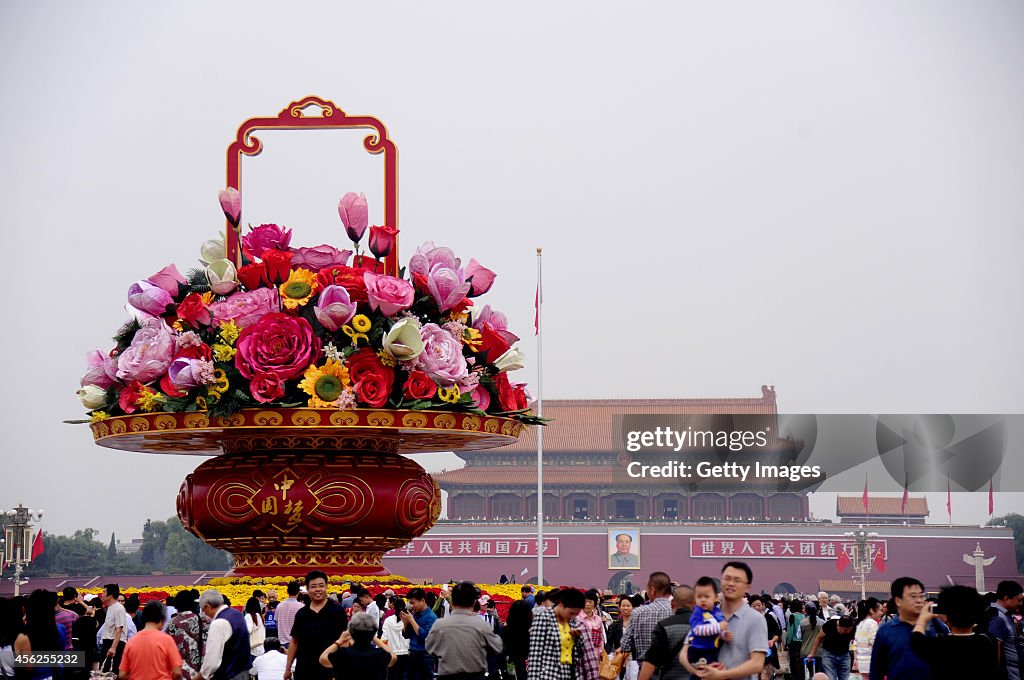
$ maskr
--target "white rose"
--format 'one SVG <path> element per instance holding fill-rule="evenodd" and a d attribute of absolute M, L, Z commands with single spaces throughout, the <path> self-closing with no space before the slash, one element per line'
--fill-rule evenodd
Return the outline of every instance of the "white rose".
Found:
<path fill-rule="evenodd" d="M 420 334 L 420 325 L 415 319 L 407 317 L 397 322 L 385 336 L 382 347 L 398 360 L 406 361 L 415 359 L 423 352 L 424 344 Z"/>
<path fill-rule="evenodd" d="M 218 259 L 213 261 L 207 266 L 206 271 L 207 276 L 210 283 L 211 290 L 218 295 L 228 295 L 238 287 L 237 272 L 233 263 L 226 259 Z"/>
<path fill-rule="evenodd" d="M 525 367 L 525 354 L 517 347 L 512 347 L 493 362 L 493 366 L 500 372 L 511 371 L 521 369 Z"/>
<path fill-rule="evenodd" d="M 101 408 L 107 404 L 106 390 L 94 385 L 86 385 L 77 391 L 77 394 L 85 408 L 89 410 L 93 410 Z"/>

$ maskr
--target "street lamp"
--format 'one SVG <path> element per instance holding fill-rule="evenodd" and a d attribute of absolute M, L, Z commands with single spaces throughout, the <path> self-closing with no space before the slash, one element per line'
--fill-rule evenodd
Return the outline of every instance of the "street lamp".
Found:
<path fill-rule="evenodd" d="M 24 567 L 30 562 L 30 558 L 26 558 L 26 553 L 32 544 L 32 523 L 40 522 L 44 513 L 43 509 L 35 510 L 26 507 L 19 501 L 18 507 L 5 512 L 5 538 L 4 545 L 6 561 L 14 565 L 14 597 L 19 596 L 20 592 L 21 578 Z"/>
<path fill-rule="evenodd" d="M 869 540 L 878 538 L 879 534 L 858 529 L 857 531 L 845 532 L 844 536 L 854 542 L 850 547 L 852 554 L 848 553 L 856 575 L 855 579 L 859 581 L 861 588 L 861 600 L 866 600 L 866 579 L 872 568 L 871 546 Z"/>

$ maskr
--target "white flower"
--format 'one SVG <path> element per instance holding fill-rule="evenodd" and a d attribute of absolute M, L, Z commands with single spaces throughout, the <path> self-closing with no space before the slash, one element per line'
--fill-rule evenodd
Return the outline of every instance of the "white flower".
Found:
<path fill-rule="evenodd" d="M 77 394 L 85 408 L 89 410 L 93 410 L 101 408 L 107 404 L 107 391 L 94 385 L 86 385 L 77 391 Z"/>
<path fill-rule="evenodd" d="M 206 272 L 209 281 L 211 289 L 216 295 L 227 295 L 234 291 L 238 285 L 237 272 L 233 263 L 225 258 L 212 261 L 207 267 Z"/>
<path fill-rule="evenodd" d="M 415 359 L 423 352 L 424 344 L 420 334 L 420 324 L 413 318 L 403 318 L 394 325 L 385 337 L 383 343 L 383 348 L 398 360 L 407 361 Z"/>
<path fill-rule="evenodd" d="M 201 246 L 201 260 L 204 264 L 211 263 L 217 260 L 221 260 L 226 258 L 226 250 L 223 237 L 218 238 L 205 241 Z"/>
<path fill-rule="evenodd" d="M 342 364 L 344 360 L 344 356 L 338 348 L 332 342 L 328 342 L 323 348 L 325 356 L 329 359 Z"/>
<path fill-rule="evenodd" d="M 493 365 L 499 373 L 501 372 L 517 370 L 525 367 L 525 354 L 517 347 L 512 347 L 494 361 Z"/>

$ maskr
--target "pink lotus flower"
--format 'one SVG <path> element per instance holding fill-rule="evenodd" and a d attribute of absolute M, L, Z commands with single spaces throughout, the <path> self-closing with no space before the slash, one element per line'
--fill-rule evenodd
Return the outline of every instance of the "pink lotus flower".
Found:
<path fill-rule="evenodd" d="M 150 315 L 158 316 L 165 313 L 169 305 L 173 305 L 174 301 L 172 295 L 159 286 L 147 280 L 142 280 L 132 285 L 128 292 L 128 301 L 131 306 Z"/>
<path fill-rule="evenodd" d="M 419 333 L 424 342 L 424 350 L 416 360 L 415 368 L 426 373 L 443 386 L 450 386 L 465 377 L 468 372 L 466 361 L 462 353 L 462 344 L 451 336 L 448 332 L 436 324 L 429 323 L 422 326 Z"/>
<path fill-rule="evenodd" d="M 395 246 L 398 230 L 389 226 L 371 226 L 370 231 L 368 246 L 371 252 L 378 258 L 384 258 L 388 256 Z"/>
<path fill-rule="evenodd" d="M 354 243 L 358 243 L 365 232 L 368 224 L 368 208 L 366 198 L 363 193 L 357 194 L 353 192 L 348 192 L 339 201 L 338 210 L 340 218 L 350 239 Z"/>
<path fill-rule="evenodd" d="M 455 256 L 453 251 L 446 247 L 435 247 L 434 242 L 428 241 L 419 246 L 409 262 L 409 273 L 418 274 L 426 277 L 435 266 L 439 266 L 457 271 L 461 266 L 461 261 Z"/>
<path fill-rule="evenodd" d="M 485 294 L 491 288 L 496 277 L 495 272 L 484 267 L 478 263 L 475 259 L 471 259 L 469 265 L 466 267 L 465 272 L 467 279 L 471 284 L 471 288 L 470 297 L 476 297 Z"/>
<path fill-rule="evenodd" d="M 322 269 L 333 266 L 345 266 L 353 252 L 346 250 L 339 250 L 329 245 L 324 244 L 313 247 L 292 248 L 293 256 L 291 262 L 291 268 L 301 268 L 317 273 Z"/>
<path fill-rule="evenodd" d="M 104 389 L 111 387 L 115 382 L 107 372 L 107 366 L 110 361 L 109 357 L 105 355 L 98 350 L 94 350 L 86 355 L 88 369 L 81 379 L 80 384 L 83 387 L 91 385 Z"/>
<path fill-rule="evenodd" d="M 429 291 L 441 312 L 448 311 L 460 303 L 470 291 L 471 284 L 465 281 L 461 271 L 447 268 L 436 264 L 427 277 Z"/>
<path fill-rule="evenodd" d="M 175 298 L 179 293 L 179 284 L 183 285 L 187 283 L 185 278 L 178 270 L 175 264 L 170 264 L 148 278 L 147 281 L 159 287 Z"/>
<path fill-rule="evenodd" d="M 171 362 L 175 351 L 175 339 L 168 326 L 160 318 L 150 318 L 143 323 L 135 335 L 130 346 L 119 355 L 118 362 L 117 378 L 125 382 L 136 381 L 146 384 L 156 381 L 165 373 Z"/>
<path fill-rule="evenodd" d="M 348 292 L 344 287 L 332 284 L 323 289 L 319 296 L 318 303 L 314 308 L 314 314 L 322 326 L 329 331 L 334 332 L 351 321 L 357 311 L 357 303 L 351 300 Z"/>
<path fill-rule="evenodd" d="M 415 296 L 414 288 L 412 284 L 402 279 L 386 275 L 380 275 L 369 272 L 364 272 L 363 277 L 370 306 L 375 310 L 379 309 L 385 316 L 392 317 L 400 311 L 407 309 L 413 304 Z"/>
<path fill-rule="evenodd" d="M 235 293 L 225 300 L 211 304 L 208 308 L 215 318 L 215 323 L 231 320 L 241 329 L 251 326 L 266 314 L 279 311 L 279 296 L 277 288 L 259 288 L 252 291 Z"/>
<path fill-rule="evenodd" d="M 285 251 L 289 250 L 289 244 L 292 237 L 292 230 L 275 224 L 263 224 L 252 229 L 249 234 L 245 235 L 242 240 L 243 247 L 256 256 L 261 257 L 263 252 L 267 250 L 278 250 Z"/>
<path fill-rule="evenodd" d="M 485 305 L 479 314 L 475 315 L 472 322 L 472 327 L 478 330 L 482 330 L 485 323 L 490 325 L 494 330 L 501 331 L 507 330 L 508 326 L 507 317 L 502 313 L 496 310 L 492 309 L 490 305 Z"/>
<path fill-rule="evenodd" d="M 240 221 L 241 211 L 241 200 L 239 191 L 233 187 L 229 187 L 219 192 L 219 201 L 226 218 L 230 221 L 233 226 L 237 227 Z"/>
<path fill-rule="evenodd" d="M 214 383 L 216 379 L 214 374 L 215 368 L 212 361 L 200 358 L 179 357 L 173 360 L 168 368 L 168 376 L 175 387 L 185 390 L 201 385 Z"/>

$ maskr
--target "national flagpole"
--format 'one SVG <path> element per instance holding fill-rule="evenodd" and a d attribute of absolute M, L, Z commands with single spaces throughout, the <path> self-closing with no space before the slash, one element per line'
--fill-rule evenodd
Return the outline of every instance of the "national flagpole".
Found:
<path fill-rule="evenodd" d="M 537 440 L 537 587 L 542 588 L 544 584 L 543 516 L 543 426 L 536 424 Z M 542 248 L 538 247 L 536 251 L 537 259 L 537 284 L 535 296 L 535 331 L 537 343 L 537 386 L 536 415 L 542 418 L 542 374 L 543 370 L 541 329 L 542 289 Z"/>

